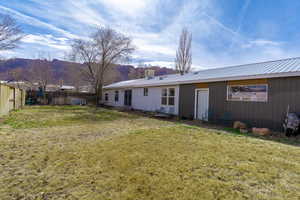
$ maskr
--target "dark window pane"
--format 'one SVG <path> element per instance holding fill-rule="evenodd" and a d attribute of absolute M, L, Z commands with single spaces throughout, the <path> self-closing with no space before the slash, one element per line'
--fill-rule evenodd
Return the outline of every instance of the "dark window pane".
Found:
<path fill-rule="evenodd" d="M 175 98 L 173 97 L 169 97 L 169 103 L 168 101 L 169 105 L 175 105 Z"/>
<path fill-rule="evenodd" d="M 175 89 L 173 88 L 169 88 L 169 96 L 174 97 L 175 95 Z"/>
<path fill-rule="evenodd" d="M 119 100 L 119 91 L 115 91 L 115 102 L 118 102 Z"/>
<path fill-rule="evenodd" d="M 148 96 L 148 88 L 144 88 L 144 96 Z"/>
<path fill-rule="evenodd" d="M 163 105 L 167 105 L 167 97 L 162 97 L 161 101 L 162 99 L 161 104 Z"/>
<path fill-rule="evenodd" d="M 132 91 L 130 90 L 125 90 L 124 97 L 124 105 L 129 106 L 131 106 L 132 95 Z"/>
<path fill-rule="evenodd" d="M 162 96 L 167 96 L 167 89 L 162 89 Z"/>
<path fill-rule="evenodd" d="M 105 101 L 108 101 L 108 93 L 105 93 Z"/>

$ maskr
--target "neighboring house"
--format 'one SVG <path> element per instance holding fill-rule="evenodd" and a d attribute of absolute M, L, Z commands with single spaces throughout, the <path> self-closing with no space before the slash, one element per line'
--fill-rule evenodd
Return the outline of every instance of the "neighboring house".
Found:
<path fill-rule="evenodd" d="M 48 92 L 52 92 L 60 90 L 60 85 L 50 84 L 49 83 L 46 87 L 46 91 Z"/>
<path fill-rule="evenodd" d="M 83 85 L 85 86 L 80 86 L 78 87 L 78 91 L 84 93 L 95 93 L 95 90 L 93 86 L 91 85 Z"/>
<path fill-rule="evenodd" d="M 48 84 L 46 87 L 46 92 L 50 92 L 61 91 L 76 91 L 76 88 L 74 86 L 62 85 Z"/>
<path fill-rule="evenodd" d="M 63 91 L 76 91 L 76 88 L 73 86 L 66 85 L 62 85 L 61 87 L 60 85 L 60 90 Z"/>
<path fill-rule="evenodd" d="M 135 109 L 149 111 L 158 111 L 176 115 L 182 118 L 195 119 L 220 123 L 231 123 L 236 120 L 240 120 L 245 122 L 252 126 L 261 127 L 266 127 L 276 130 L 280 130 L 288 108 L 292 112 L 300 112 L 300 57 L 280 60 L 221 68 L 218 68 L 189 73 L 184 75 L 169 75 L 132 80 L 115 83 L 104 87 L 104 96 L 103 103 L 112 106 L 129 107 Z"/>

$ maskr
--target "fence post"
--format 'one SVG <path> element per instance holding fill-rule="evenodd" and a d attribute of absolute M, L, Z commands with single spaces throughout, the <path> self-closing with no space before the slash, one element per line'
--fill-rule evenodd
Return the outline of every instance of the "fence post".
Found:
<path fill-rule="evenodd" d="M 2 114 L 2 108 L 3 110 L 2 105 L 4 104 L 2 98 L 3 98 L 2 95 L 2 85 L 0 82 L 0 117 Z"/>
<path fill-rule="evenodd" d="M 17 89 L 13 88 L 13 93 L 14 91 L 13 95 L 14 101 L 13 100 L 14 104 L 14 110 L 16 110 L 16 90 Z"/>
<path fill-rule="evenodd" d="M 21 106 L 19 107 L 23 108 L 23 90 L 19 89 L 21 93 Z"/>

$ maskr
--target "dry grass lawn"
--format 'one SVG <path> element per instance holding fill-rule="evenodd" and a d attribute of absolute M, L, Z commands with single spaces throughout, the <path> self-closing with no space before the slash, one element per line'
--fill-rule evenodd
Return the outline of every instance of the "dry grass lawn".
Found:
<path fill-rule="evenodd" d="M 116 200 L 120 199 L 133 200 L 150 199 L 157 200 L 190 199 L 300 199 L 300 148 L 296 146 L 254 138 L 227 132 L 208 129 L 172 122 L 162 121 L 137 115 L 104 109 L 68 106 L 64 107 L 29 107 L 21 111 L 14 112 L 0 123 L 0 200 L 24 199 L 28 200 L 77 199 L 93 200 L 106 199 Z"/>

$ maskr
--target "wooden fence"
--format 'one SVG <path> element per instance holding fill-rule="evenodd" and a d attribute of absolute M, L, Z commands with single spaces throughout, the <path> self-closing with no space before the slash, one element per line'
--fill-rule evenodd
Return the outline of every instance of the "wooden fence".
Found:
<path fill-rule="evenodd" d="M 54 91 L 41 93 L 37 91 L 28 91 L 27 94 L 26 99 L 27 97 L 26 103 L 34 105 L 34 104 L 45 105 L 84 105 L 88 104 L 91 105 L 95 105 L 96 101 L 95 94 L 93 93 L 83 93 L 67 91 Z"/>
<path fill-rule="evenodd" d="M 10 111 L 22 108 L 25 104 L 25 97 L 26 93 L 25 90 L 24 90 L 10 86 L 4 84 L 0 84 L 0 116 L 2 116 L 8 114 Z"/>

